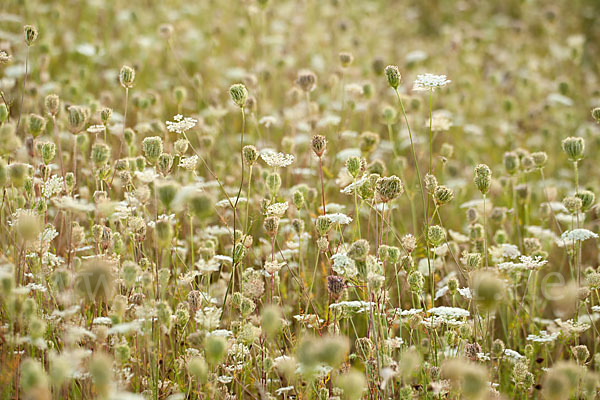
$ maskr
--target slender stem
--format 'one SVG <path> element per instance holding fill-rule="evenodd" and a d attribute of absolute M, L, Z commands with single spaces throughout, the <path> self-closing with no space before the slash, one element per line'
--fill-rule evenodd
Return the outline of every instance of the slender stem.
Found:
<path fill-rule="evenodd" d="M 27 48 L 25 66 L 25 72 L 23 86 L 20 105 L 19 114 L 15 131 L 16 132 L 18 133 L 21 117 L 23 112 L 24 96 L 26 88 L 27 81 L 28 75 L 28 70 L 29 58 L 30 48 L 28 45 Z"/>

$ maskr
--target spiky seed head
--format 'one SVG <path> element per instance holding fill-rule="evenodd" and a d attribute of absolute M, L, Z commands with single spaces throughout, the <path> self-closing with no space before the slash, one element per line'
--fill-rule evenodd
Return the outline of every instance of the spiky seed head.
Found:
<path fill-rule="evenodd" d="M 348 250 L 347 255 L 355 261 L 364 261 L 369 253 L 370 247 L 369 242 L 364 239 L 359 239 L 353 243 Z"/>
<path fill-rule="evenodd" d="M 44 164 L 47 165 L 54 159 L 56 152 L 56 145 L 52 142 L 44 142 L 40 144 L 40 151 Z"/>
<path fill-rule="evenodd" d="M 121 67 L 119 75 L 120 84 L 125 88 L 127 89 L 132 87 L 135 79 L 135 71 L 132 67 L 125 65 Z"/>
<path fill-rule="evenodd" d="M 317 218 L 315 225 L 317 230 L 321 236 L 325 236 L 329 231 L 332 227 L 332 223 L 329 217 L 322 215 Z"/>
<path fill-rule="evenodd" d="M 479 165 L 475 167 L 474 178 L 474 182 L 479 191 L 484 195 L 488 193 L 491 183 L 491 176 L 492 174 L 490 169 L 487 165 L 483 164 L 479 164 Z"/>
<path fill-rule="evenodd" d="M 445 229 L 438 225 L 433 225 L 429 227 L 428 232 L 428 238 L 431 243 L 435 246 L 438 246 L 444 242 L 446 238 L 446 234 Z"/>
<path fill-rule="evenodd" d="M 585 150 L 585 143 L 583 138 L 579 137 L 567 137 L 562 142 L 562 149 L 567 155 L 570 161 L 577 162 L 583 158 L 583 154 Z"/>
<path fill-rule="evenodd" d="M 595 195 L 592 191 L 588 190 L 582 190 L 575 194 L 575 198 L 576 197 L 580 199 L 582 203 L 581 210 L 584 212 L 588 211 L 594 204 L 595 200 Z"/>
<path fill-rule="evenodd" d="M 25 25 L 24 28 L 24 38 L 25 42 L 28 47 L 32 45 L 36 40 L 38 36 L 38 30 L 35 26 L 29 25 Z"/>
<path fill-rule="evenodd" d="M 100 112 L 100 117 L 102 122 L 105 126 L 108 125 L 112 116 L 112 109 L 107 107 L 104 107 Z"/>
<path fill-rule="evenodd" d="M 346 68 L 351 65 L 354 59 L 352 53 L 346 52 L 342 52 L 338 55 L 340 63 L 342 67 Z"/>
<path fill-rule="evenodd" d="M 248 97 L 248 92 L 244 84 L 238 83 L 232 85 L 229 90 L 229 93 L 232 100 L 237 106 L 241 108 L 244 107 L 246 101 Z"/>
<path fill-rule="evenodd" d="M 361 171 L 362 164 L 360 158 L 356 156 L 350 156 L 346 161 L 346 167 L 348 171 L 353 178 L 357 177 Z"/>
<path fill-rule="evenodd" d="M 520 163 L 520 161 L 519 157 L 516 152 L 506 152 L 503 159 L 504 165 L 506 172 L 510 175 L 514 175 L 517 171 L 519 167 Z"/>
<path fill-rule="evenodd" d="M 328 275 L 327 280 L 328 286 L 327 286 L 329 294 L 331 295 L 334 300 L 338 300 L 341 296 L 343 292 L 346 287 L 345 281 L 343 277 L 332 275 Z"/>
<path fill-rule="evenodd" d="M 585 364 L 590 355 L 590 353 L 586 345 L 576 345 L 578 346 L 573 346 L 572 345 L 571 350 L 578 364 L 581 365 Z"/>
<path fill-rule="evenodd" d="M 301 70 L 298 74 L 296 81 L 296 84 L 306 93 L 312 92 L 316 88 L 317 82 L 317 78 L 313 71 L 307 70 Z"/>
<path fill-rule="evenodd" d="M 279 224 L 279 217 L 275 216 L 269 216 L 264 219 L 263 226 L 265 230 L 265 232 L 271 237 L 275 237 L 273 236 L 277 235 Z"/>
<path fill-rule="evenodd" d="M 542 151 L 538 152 L 535 152 L 531 154 L 531 156 L 535 165 L 535 167 L 539 168 L 543 168 L 546 164 L 548 159 L 547 153 Z"/>
<path fill-rule="evenodd" d="M 100 142 L 96 142 L 92 147 L 91 156 L 93 162 L 97 168 L 103 166 L 108 160 L 110 156 L 110 147 L 105 143 Z"/>
<path fill-rule="evenodd" d="M 159 157 L 157 163 L 158 168 L 161 173 L 165 176 L 169 174 L 173 165 L 173 157 L 171 154 L 167 153 L 162 153 Z"/>
<path fill-rule="evenodd" d="M 597 123 L 600 123 L 600 107 L 595 107 L 597 108 L 592 109 L 591 113 L 592 117 L 596 120 Z"/>
<path fill-rule="evenodd" d="M 152 137 L 148 137 L 143 140 L 142 144 L 142 148 L 144 155 L 150 164 L 155 164 L 158 160 L 159 156 L 163 153 L 163 144 L 162 139 L 158 136 L 154 136 Z"/>
<path fill-rule="evenodd" d="M 267 177 L 266 181 L 266 185 L 270 192 L 273 197 L 275 197 L 279 191 L 279 190 L 281 186 L 281 178 L 280 174 L 276 172 L 271 172 Z"/>
<path fill-rule="evenodd" d="M 434 175 L 427 173 L 424 178 L 425 187 L 428 192 L 428 193 L 433 194 L 435 190 L 435 189 L 438 185 L 438 183 L 437 179 Z"/>
<path fill-rule="evenodd" d="M 388 65 L 385 69 L 385 73 L 388 83 L 393 89 L 397 89 L 400 83 L 401 79 L 401 75 L 398 67 L 394 65 Z"/>
<path fill-rule="evenodd" d="M 314 135 L 312 138 L 311 143 L 312 149 L 315 154 L 319 157 L 321 157 L 325 151 L 327 145 L 327 141 L 325 137 L 321 135 Z"/>
<path fill-rule="evenodd" d="M 179 189 L 179 185 L 175 181 L 171 180 L 167 180 L 155 186 L 158 194 L 158 198 L 165 208 L 170 209 Z"/>
<path fill-rule="evenodd" d="M 175 142 L 174 147 L 177 154 L 181 156 L 187 152 L 189 145 L 189 143 L 187 139 L 181 138 Z"/>
<path fill-rule="evenodd" d="M 60 108 L 60 100 L 58 95 L 54 94 L 50 94 L 45 97 L 44 103 L 46 111 L 50 114 L 54 116 L 57 114 Z"/>
<path fill-rule="evenodd" d="M 453 190 L 445 186 L 437 186 L 435 190 L 434 191 L 434 198 L 437 204 L 441 205 L 446 204 L 452 200 L 454 196 L 454 194 Z"/>
<path fill-rule="evenodd" d="M 393 175 L 394 176 L 379 178 L 376 183 L 376 189 L 380 196 L 383 202 L 388 202 L 394 199 L 400 195 L 404 192 L 404 187 L 401 180 L 397 176 Z"/>
<path fill-rule="evenodd" d="M 77 134 L 84 128 L 86 121 L 86 115 L 85 111 L 83 107 L 74 105 L 68 108 L 68 117 L 69 129 L 73 134 Z"/>

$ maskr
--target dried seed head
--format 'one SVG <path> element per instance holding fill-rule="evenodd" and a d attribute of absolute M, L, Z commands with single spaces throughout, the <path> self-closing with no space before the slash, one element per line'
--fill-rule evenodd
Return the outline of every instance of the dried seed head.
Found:
<path fill-rule="evenodd" d="M 270 237 L 274 237 L 277 234 L 279 225 L 279 217 L 275 216 L 269 216 L 264 219 L 263 226 L 266 232 Z"/>
<path fill-rule="evenodd" d="M 341 296 L 346 286 L 344 278 L 339 276 L 329 275 L 327 278 L 328 285 L 327 287 L 329 293 L 336 302 Z"/>
<path fill-rule="evenodd" d="M 298 75 L 296 80 L 296 84 L 306 93 L 312 92 L 316 88 L 317 82 L 317 77 L 312 71 L 308 70 L 303 70 L 298 73 Z"/>
<path fill-rule="evenodd" d="M 575 214 L 582 209 L 583 203 L 582 199 L 574 196 L 568 196 L 564 198 L 562 202 L 565 207 L 571 214 Z"/>
<path fill-rule="evenodd" d="M 424 178 L 425 187 L 428 192 L 428 193 L 433 194 L 435 190 L 435 189 L 438 185 L 438 183 L 437 179 L 434 175 L 427 173 Z"/>
<path fill-rule="evenodd" d="M 70 106 L 68 109 L 68 117 L 69 129 L 73 134 L 77 134 L 84 128 L 86 121 L 86 114 L 84 108 L 80 106 Z"/>
<path fill-rule="evenodd" d="M 362 167 L 361 159 L 359 157 L 355 156 L 350 156 L 346 161 L 346 167 L 348 171 L 353 178 L 357 177 L 361 171 Z"/>
<path fill-rule="evenodd" d="M 112 116 L 112 109 L 107 107 L 104 107 L 100 112 L 100 117 L 102 122 L 105 126 L 108 125 Z"/>
<path fill-rule="evenodd" d="M 534 163 L 537 168 L 541 168 L 545 166 L 547 162 L 548 158 L 547 153 L 545 152 L 535 152 L 530 155 L 533 159 Z"/>
<path fill-rule="evenodd" d="M 445 229 L 438 225 L 433 225 L 429 227 L 428 232 L 428 239 L 434 246 L 438 246 L 444 242 L 446 238 L 446 234 Z"/>
<path fill-rule="evenodd" d="M 584 212 L 588 211 L 594 204 L 595 200 L 595 195 L 592 191 L 588 190 L 582 190 L 575 194 L 575 197 L 579 198 L 582 202 L 582 205 L 581 210 Z"/>
<path fill-rule="evenodd" d="M 327 141 L 325 137 L 321 135 L 314 135 L 312 138 L 311 143 L 312 149 L 315 154 L 319 157 L 321 157 L 325 151 L 327 145 Z"/>
<path fill-rule="evenodd" d="M 591 112 L 591 114 L 598 124 L 599 122 L 600 124 L 600 107 L 595 107 Z"/>
<path fill-rule="evenodd" d="M 396 176 L 391 176 L 389 177 L 379 178 L 376 183 L 376 189 L 380 196 L 383 202 L 388 202 L 394 199 L 400 195 L 404 192 L 404 188 L 401 180 Z"/>
<path fill-rule="evenodd" d="M 364 239 L 359 239 L 352 244 L 349 248 L 347 253 L 348 257 L 349 257 L 355 261 L 364 261 L 369 253 L 370 247 L 369 243 Z"/>

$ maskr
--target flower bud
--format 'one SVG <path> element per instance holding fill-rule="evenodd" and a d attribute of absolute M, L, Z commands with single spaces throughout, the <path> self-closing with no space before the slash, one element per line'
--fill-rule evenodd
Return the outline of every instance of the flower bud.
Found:
<path fill-rule="evenodd" d="M 359 157 L 355 156 L 350 156 L 346 161 L 346 167 L 348 171 L 353 178 L 356 178 L 361 171 L 361 167 L 362 165 L 361 160 Z"/>
<path fill-rule="evenodd" d="M 546 152 L 535 152 L 530 155 L 533 159 L 534 163 L 537 168 L 541 168 L 545 166 L 547 162 L 548 157 Z"/>
<path fill-rule="evenodd" d="M 112 109 L 107 107 L 106 107 L 101 110 L 100 115 L 101 120 L 104 125 L 108 125 L 112 116 Z"/>
<path fill-rule="evenodd" d="M 454 194 L 453 190 L 445 186 L 437 186 L 434 191 L 434 198 L 437 204 L 440 205 L 446 204 L 452 200 L 454 196 Z"/>
<path fill-rule="evenodd" d="M 29 133 L 34 137 L 36 137 L 40 135 L 43 130 L 44 130 L 46 125 L 46 121 L 45 118 L 39 115 L 35 114 L 30 114 L 28 121 L 28 125 L 27 125 Z"/>
<path fill-rule="evenodd" d="M 243 147 L 242 151 L 243 153 L 244 163 L 250 166 L 252 166 L 258 160 L 259 154 L 259 153 L 256 147 L 252 145 L 247 145 Z"/>

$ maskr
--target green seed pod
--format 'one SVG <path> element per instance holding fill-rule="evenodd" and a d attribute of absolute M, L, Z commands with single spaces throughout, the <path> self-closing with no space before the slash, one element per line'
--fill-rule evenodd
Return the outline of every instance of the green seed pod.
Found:
<path fill-rule="evenodd" d="M 34 43 L 38 36 L 38 32 L 37 28 L 31 25 L 25 25 L 24 28 L 24 38 L 25 42 L 28 47 L 32 45 Z"/>
<path fill-rule="evenodd" d="M 155 164 L 158 160 L 163 151 L 163 143 L 161 138 L 157 136 L 148 137 L 143 140 L 142 144 L 142 148 L 144 155 L 150 164 Z"/>
<path fill-rule="evenodd" d="M 484 195 L 488 193 L 491 183 L 491 174 L 492 174 L 490 169 L 487 165 L 483 164 L 479 164 L 475 169 L 474 176 L 474 182 L 479 191 Z M 506 154 L 505 159 L 506 161 Z"/>
<path fill-rule="evenodd" d="M 356 178 L 361 171 L 361 167 L 362 165 L 361 160 L 359 157 L 355 156 L 350 156 L 346 161 L 346 167 L 348 171 L 353 178 Z"/>
<path fill-rule="evenodd" d="M 411 272 L 410 272 L 407 277 L 407 281 L 409 285 L 410 289 L 413 293 L 420 294 L 422 291 L 423 287 L 425 283 L 425 279 L 421 272 L 420 272 L 416 270 Z"/>
<path fill-rule="evenodd" d="M 598 124 L 599 122 L 600 124 L 600 107 L 595 107 L 591 112 L 591 114 Z"/>
<path fill-rule="evenodd" d="M 165 177 L 169 173 L 173 165 L 173 156 L 167 153 L 163 153 L 159 156 L 157 164 L 159 170 Z"/>
<path fill-rule="evenodd" d="M 107 107 L 104 107 L 100 112 L 100 117 L 102 122 L 105 126 L 108 125 L 112 116 L 112 109 Z"/>
<path fill-rule="evenodd" d="M 67 172 L 65 175 L 65 183 L 68 191 L 71 193 L 75 185 L 75 177 L 73 173 L 71 172 Z"/>
<path fill-rule="evenodd" d="M 133 84 L 135 77 L 135 70 L 127 65 L 123 65 L 121 69 L 119 74 L 119 78 L 121 85 L 125 88 L 131 88 Z"/>
<path fill-rule="evenodd" d="M 271 172 L 267 177 L 266 181 L 266 185 L 272 196 L 272 197 L 276 197 L 277 194 L 281 186 L 281 179 L 280 175 L 276 172 Z"/>
<path fill-rule="evenodd" d="M 157 235 L 158 242 L 163 246 L 167 245 L 171 242 L 173 234 L 173 230 L 171 225 L 169 221 L 165 219 L 160 219 L 162 220 L 157 221 L 155 226 L 155 230 Z"/>
<path fill-rule="evenodd" d="M 424 178 L 425 188 L 426 189 L 428 193 L 433 194 L 433 193 L 438 185 L 438 183 L 437 179 L 434 175 L 427 173 Z"/>
<path fill-rule="evenodd" d="M 445 186 L 437 186 L 435 190 L 434 191 L 434 198 L 437 204 L 441 205 L 446 204 L 452 200 L 454 196 L 454 194 L 453 190 Z"/>
<path fill-rule="evenodd" d="M 20 163 L 14 163 L 8 166 L 8 175 L 10 179 L 11 184 L 16 188 L 20 188 L 24 187 L 26 179 L 28 178 L 30 167 L 28 164 Z"/>
<path fill-rule="evenodd" d="M 259 153 L 256 147 L 252 145 L 248 145 L 244 146 L 242 151 L 243 153 L 244 163 L 250 166 L 254 165 L 258 159 L 259 155 Z"/>
<path fill-rule="evenodd" d="M 363 153 L 369 153 L 373 151 L 378 145 L 380 140 L 380 135 L 374 132 L 366 131 L 360 135 L 360 148 Z"/>
<path fill-rule="evenodd" d="M 391 124 L 396 120 L 397 114 L 396 110 L 392 107 L 387 105 L 385 105 L 382 111 L 382 115 L 387 124 Z"/>
<path fill-rule="evenodd" d="M 174 94 L 175 100 L 177 104 L 181 104 L 186 100 L 187 96 L 187 91 L 185 87 L 181 86 L 178 86 L 174 88 Z"/>
<path fill-rule="evenodd" d="M 248 96 L 248 92 L 244 84 L 239 83 L 231 86 L 229 90 L 229 93 L 232 100 L 237 106 L 241 108 L 244 107 L 246 101 Z"/>
<path fill-rule="evenodd" d="M 583 154 L 585 150 L 585 143 L 583 138 L 579 137 L 568 137 L 562 141 L 562 147 L 563 151 L 568 155 L 569 160 L 575 162 L 580 160 L 583 158 Z"/>
<path fill-rule="evenodd" d="M 433 225 L 429 227 L 428 232 L 428 239 L 434 246 L 438 246 L 443 243 L 446 239 L 446 234 L 445 229 L 438 225 Z"/>
<path fill-rule="evenodd" d="M 68 109 L 68 117 L 69 129 L 73 134 L 77 134 L 84 128 L 86 121 L 86 117 L 85 112 L 83 108 L 79 106 L 70 106 Z"/>
<path fill-rule="evenodd" d="M 293 194 L 293 203 L 295 207 L 299 210 L 304 206 L 304 197 L 303 193 L 299 190 L 296 190 Z"/>
<path fill-rule="evenodd" d="M 177 194 L 179 187 L 177 183 L 173 181 L 165 181 L 156 186 L 158 197 L 160 201 L 166 209 L 171 210 L 171 205 Z"/>
<path fill-rule="evenodd" d="M 400 195 L 404 192 L 404 187 L 401 180 L 397 176 L 393 175 L 394 176 L 379 178 L 376 182 L 376 190 L 380 197 L 383 202 L 388 202 L 394 199 Z"/>
<path fill-rule="evenodd" d="M 35 114 L 30 114 L 29 118 L 28 119 L 28 125 L 27 125 L 29 133 L 34 137 L 36 137 L 40 135 L 43 130 L 44 130 L 46 125 L 46 121 L 45 118 L 39 115 Z"/>
<path fill-rule="evenodd" d="M 54 159 L 56 152 L 56 145 L 52 142 L 44 142 L 40 144 L 40 151 L 44 164 L 47 165 Z"/>
<path fill-rule="evenodd" d="M 521 168 L 525 171 L 529 171 L 533 169 L 536 165 L 534 160 L 532 156 L 528 154 L 528 155 L 523 156 L 521 159 Z"/>
<path fill-rule="evenodd" d="M 189 361 L 187 366 L 188 372 L 194 379 L 196 381 L 201 384 L 208 382 L 209 371 L 210 372 L 207 364 L 203 357 L 194 357 Z"/>
<path fill-rule="evenodd" d="M 575 194 L 575 198 L 576 197 L 580 199 L 582 203 L 581 210 L 584 212 L 588 211 L 593 205 L 595 201 L 595 195 L 592 191 L 588 190 L 583 190 Z"/>
<path fill-rule="evenodd" d="M 393 89 L 397 89 L 400 83 L 401 79 L 401 75 L 398 67 L 394 65 L 388 65 L 385 69 L 385 73 L 388 83 Z"/>
<path fill-rule="evenodd" d="M 325 151 L 327 145 L 327 141 L 325 137 L 321 135 L 314 135 L 312 138 L 311 143 L 312 149 L 315 154 L 319 157 L 321 157 Z"/>
<path fill-rule="evenodd" d="M 518 156 L 517 153 L 513 152 L 506 152 L 504 155 L 504 160 L 503 158 L 504 165 L 506 172 L 510 175 L 514 175 L 517 171 L 519 167 L 520 161 Z"/>
<path fill-rule="evenodd" d="M 3 103 L 4 104 L 0 104 L 0 124 L 3 124 L 7 119 L 9 114 L 7 106 Z"/>
<path fill-rule="evenodd" d="M 531 156 L 533 159 L 536 168 L 542 168 L 546 165 L 548 157 L 546 152 L 536 152 L 531 154 Z"/>
<path fill-rule="evenodd" d="M 54 116 L 56 116 L 60 108 L 60 100 L 58 95 L 54 94 L 50 94 L 45 97 L 44 103 L 46 111 L 50 114 Z"/>
<path fill-rule="evenodd" d="M 322 215 L 317 218 L 315 225 L 317 230 L 321 236 L 325 236 L 329 231 L 332 227 L 332 223 L 329 217 Z"/>
<path fill-rule="evenodd" d="M 224 358 L 226 354 L 227 348 L 227 344 L 225 340 L 222 336 L 210 335 L 207 339 L 204 347 L 207 360 L 213 365 L 219 364 Z"/>
<path fill-rule="evenodd" d="M 110 148 L 106 143 L 97 142 L 92 146 L 91 157 L 94 164 L 98 168 L 102 166 L 109 160 L 110 154 Z"/>
<path fill-rule="evenodd" d="M 347 254 L 352 260 L 357 261 L 364 261 L 369 253 L 370 247 L 369 242 L 364 239 L 359 239 L 352 244 L 349 248 Z"/>

